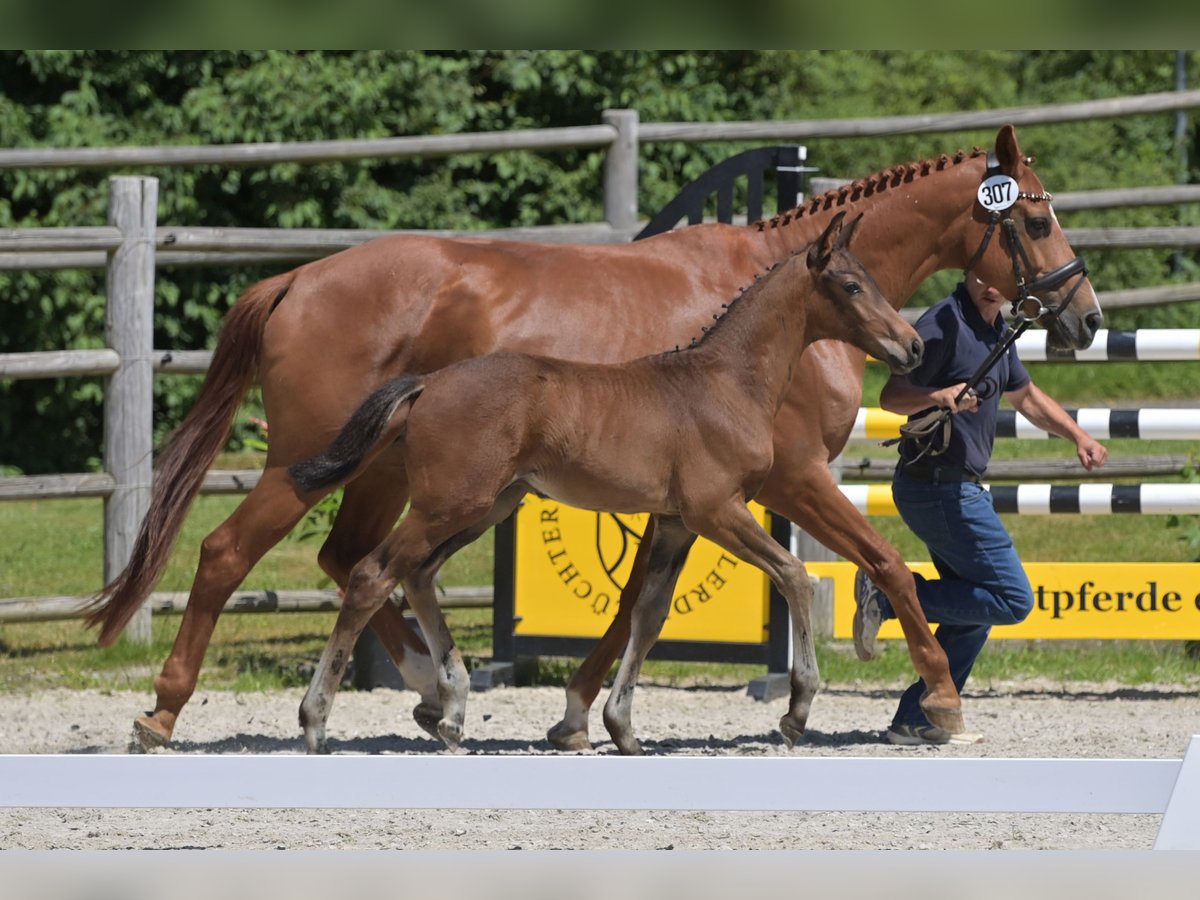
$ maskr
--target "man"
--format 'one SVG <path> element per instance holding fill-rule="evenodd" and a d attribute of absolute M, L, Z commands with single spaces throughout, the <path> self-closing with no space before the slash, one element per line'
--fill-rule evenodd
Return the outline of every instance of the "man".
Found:
<path fill-rule="evenodd" d="M 906 376 L 893 375 L 881 392 L 880 405 L 891 412 L 912 416 L 937 406 L 954 412 L 949 442 L 943 454 L 922 454 L 915 441 L 903 439 L 892 489 L 896 505 L 907 526 L 926 543 L 940 579 L 916 577 L 918 597 L 930 623 L 938 623 L 936 638 L 945 649 L 956 686 L 961 691 L 993 626 L 1023 622 L 1033 607 L 1032 589 L 1010 538 L 980 482 L 992 452 L 1000 394 L 1004 394 L 1015 409 L 1040 428 L 1074 442 L 1080 462 L 1087 471 L 1105 463 L 1108 450 L 1086 433 L 1058 403 L 1034 385 L 1012 346 L 1002 355 L 973 391 L 956 401 L 960 392 L 1007 330 L 1001 311 L 1007 300 L 995 289 L 968 273 L 952 294 L 929 309 L 915 325 L 926 345 L 922 365 Z M 924 683 L 919 680 L 903 694 L 886 737 L 898 745 L 974 743 L 983 739 L 979 734 L 953 734 L 930 724 L 918 706 Z M 855 585 L 857 607 L 853 630 L 855 649 L 861 660 L 876 656 L 876 637 L 883 620 L 895 617 L 887 597 L 860 570 Z"/>

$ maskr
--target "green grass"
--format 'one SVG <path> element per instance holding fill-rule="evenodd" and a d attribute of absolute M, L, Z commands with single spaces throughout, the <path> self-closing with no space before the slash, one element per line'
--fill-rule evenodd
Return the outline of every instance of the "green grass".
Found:
<path fill-rule="evenodd" d="M 170 650 L 179 623 L 176 616 L 155 617 L 152 644 L 141 646 L 124 641 L 102 651 L 78 621 L 0 625 L 0 692 L 50 687 L 152 690 L 152 680 Z M 101 586 L 103 503 L 98 499 L 0 502 L 0 597 L 92 593 Z M 1064 682 L 1111 680 L 1126 684 L 1193 682 L 1200 678 L 1200 665 L 1180 643 L 1117 642 L 1063 645 L 1052 642 L 993 642 L 986 647 L 971 681 L 980 690 L 991 681 L 1034 677 Z M 220 620 L 201 677 L 201 688 L 245 691 L 304 685 L 334 622 L 330 614 L 227 615 Z M 1004 517 L 1024 560 L 1188 561 L 1198 552 L 1161 516 L 1008 516 Z M 823 679 L 828 685 L 902 687 L 913 677 L 904 645 L 891 641 L 878 661 L 868 665 L 858 662 L 844 642 L 830 642 L 818 648 Z M 282 541 L 252 570 L 245 588 L 311 588 L 328 584 L 315 562 L 321 539 Z M 200 497 L 190 513 L 159 590 L 182 591 L 189 589 L 200 542 L 241 502 L 241 497 Z M 643 680 L 672 685 L 743 684 L 763 671 L 757 666 L 649 661 Z M 452 610 L 447 617 L 470 666 L 491 656 L 491 610 Z M 493 545 L 490 533 L 447 563 L 441 579 L 446 586 L 488 584 L 492 579 Z M 1073 447 L 1064 441 L 1025 442 L 999 441 L 996 458 L 1073 456 Z M 873 525 L 909 559 L 924 559 L 926 551 L 897 518 L 874 518 Z M 521 670 L 525 683 L 564 684 L 578 661 L 545 659 Z M 1112 455 L 1182 453 L 1192 448 L 1175 442 L 1110 441 Z M 887 456 L 874 442 L 855 442 L 847 455 Z M 249 468 L 258 456 L 223 457 L 221 468 Z"/>
<path fill-rule="evenodd" d="M 154 618 L 152 644 L 142 646 L 123 640 L 103 651 L 77 622 L 36 623 L 0 626 L 0 692 L 18 692 L 59 687 L 152 692 L 152 680 L 170 650 L 179 619 L 165 616 Z M 986 646 L 972 677 L 973 690 L 986 690 L 991 683 L 1035 678 L 1065 685 L 1074 682 L 1113 682 L 1129 685 L 1168 684 L 1200 684 L 1200 662 L 1188 655 L 1182 642 L 1107 642 L 1058 644 L 1054 642 L 993 642 Z M 210 690 L 255 691 L 304 686 L 333 624 L 331 614 L 298 613 L 226 616 L 221 619 L 200 676 L 200 688 Z M 827 642 L 817 646 L 822 678 L 828 687 L 900 689 L 912 680 L 912 666 L 902 641 L 885 642 L 880 658 L 867 665 L 857 660 L 847 642 Z M 675 686 L 743 685 L 764 672 L 760 665 L 701 664 L 651 660 L 644 666 L 642 682 Z M 470 668 L 491 657 L 490 610 L 448 610 L 449 623 Z M 519 671 L 521 684 L 565 685 L 579 660 L 547 658 L 524 662 Z"/>

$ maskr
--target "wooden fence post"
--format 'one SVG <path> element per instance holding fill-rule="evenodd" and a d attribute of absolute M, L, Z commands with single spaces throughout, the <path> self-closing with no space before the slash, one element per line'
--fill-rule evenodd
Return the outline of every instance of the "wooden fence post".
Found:
<path fill-rule="evenodd" d="M 618 133 L 617 138 L 610 147 L 606 156 L 604 172 L 604 218 L 613 229 L 634 231 L 638 221 L 638 171 L 639 141 L 638 136 L 639 114 L 636 110 L 620 109 L 610 109 L 602 112 L 602 121 L 615 127 Z"/>
<path fill-rule="evenodd" d="M 128 563 L 137 532 L 148 509 L 152 476 L 153 307 L 154 303 L 155 249 L 158 182 L 154 177 L 111 177 L 108 222 L 122 231 L 122 245 L 108 255 L 106 291 L 106 344 L 120 355 L 120 365 L 107 384 L 104 402 L 104 466 L 116 481 L 113 494 L 105 500 L 105 544 L 104 577 L 106 584 Z M 150 606 L 141 608 L 125 631 L 131 641 L 150 642 Z"/>

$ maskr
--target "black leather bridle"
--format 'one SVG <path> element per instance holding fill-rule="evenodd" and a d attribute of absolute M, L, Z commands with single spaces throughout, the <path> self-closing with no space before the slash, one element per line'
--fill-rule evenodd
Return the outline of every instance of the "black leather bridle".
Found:
<path fill-rule="evenodd" d="M 955 405 L 973 391 L 999 359 L 1034 322 L 1045 320 L 1047 324 L 1058 319 L 1068 307 L 1088 274 L 1086 263 L 1079 256 L 1050 271 L 1033 278 L 1027 276 L 1035 269 L 1018 232 L 1015 220 L 1008 214 L 1015 202 L 1005 209 L 989 211 L 990 219 L 979 247 L 963 271 L 969 274 L 986 252 L 998 225 L 1004 230 L 1018 295 L 1012 300 L 1011 313 L 1017 324 L 998 342 L 955 398 Z M 902 437 L 912 440 L 921 448 L 915 459 L 905 461 L 910 464 L 926 455 L 937 456 L 944 452 L 949 443 L 951 409 L 933 409 L 900 427 Z M 1042 292 L 1055 289 L 1077 275 L 1077 280 L 1063 300 L 1055 307 L 1048 307 L 1037 295 Z M 983 180 L 1003 174 L 994 153 L 989 153 Z M 1050 203 L 1054 197 L 1047 192 L 1036 194 L 1020 191 L 1016 199 Z M 884 446 L 899 442 L 900 437 L 883 442 Z"/>
<path fill-rule="evenodd" d="M 1076 257 L 1061 266 L 1033 278 L 1028 277 L 1035 269 L 1019 234 L 1015 220 L 1008 213 L 1012 206 L 1004 210 L 992 210 L 981 244 L 963 271 L 969 274 L 982 258 L 990 243 L 998 225 L 1003 229 L 1008 245 L 1006 249 L 1010 258 L 1018 294 L 1012 301 L 1011 315 L 1023 325 L 1047 318 L 1058 319 L 1070 304 L 1088 274 L 1087 265 L 1081 257 Z M 1036 294 L 1055 289 L 1077 275 L 1078 279 L 1064 299 L 1055 307 L 1047 307 Z M 994 152 L 989 153 L 983 181 L 994 175 L 1003 174 Z M 1016 199 L 1051 203 L 1054 196 L 1046 191 L 1035 195 L 1021 190 Z"/>

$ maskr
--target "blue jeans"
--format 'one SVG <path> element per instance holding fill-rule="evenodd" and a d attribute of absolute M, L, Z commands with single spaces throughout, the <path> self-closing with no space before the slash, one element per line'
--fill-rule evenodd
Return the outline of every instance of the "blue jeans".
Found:
<path fill-rule="evenodd" d="M 954 482 L 935 485 L 916 480 L 898 471 L 893 483 L 894 501 L 906 525 L 927 545 L 940 578 L 931 580 L 915 574 L 918 597 L 929 623 L 937 623 L 936 638 L 946 652 L 954 684 L 961 691 L 993 625 L 1010 625 L 1024 621 L 1034 606 L 1032 590 L 1011 539 L 994 509 L 991 494 L 973 482 Z M 918 704 L 926 685 L 920 680 L 904 691 L 892 725 L 929 725 Z"/>

